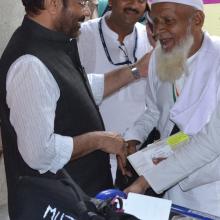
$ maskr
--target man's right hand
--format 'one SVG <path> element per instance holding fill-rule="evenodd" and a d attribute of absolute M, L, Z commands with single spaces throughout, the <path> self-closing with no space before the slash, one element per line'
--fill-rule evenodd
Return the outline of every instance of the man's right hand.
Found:
<path fill-rule="evenodd" d="M 99 149 L 104 151 L 108 153 L 112 153 L 118 155 L 124 155 L 126 152 L 125 148 L 127 144 L 126 143 L 120 134 L 119 134 L 115 132 L 99 131 L 101 132 L 94 132 L 97 136 L 97 145 Z"/>
<path fill-rule="evenodd" d="M 73 137 L 74 143 L 74 150 L 72 154 L 72 158 L 73 160 L 83 156 L 96 150 L 101 150 L 108 153 L 115 154 L 117 155 L 118 163 L 119 161 L 119 166 L 124 174 L 125 172 L 126 174 L 125 166 L 126 168 L 127 148 L 127 144 L 124 140 L 121 135 L 115 132 L 99 131 L 93 131 L 95 132 L 90 132 L 77 136 Z"/>
<path fill-rule="evenodd" d="M 116 154 L 118 162 L 118 164 L 123 173 L 125 173 L 126 162 L 127 154 L 127 144 L 124 140 L 120 134 L 113 132 L 98 132 L 99 140 L 98 147 L 102 150 L 108 153 Z"/>

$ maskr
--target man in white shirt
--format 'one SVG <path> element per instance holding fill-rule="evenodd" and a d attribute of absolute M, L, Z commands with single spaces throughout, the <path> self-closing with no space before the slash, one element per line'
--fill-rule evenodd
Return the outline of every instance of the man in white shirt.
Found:
<path fill-rule="evenodd" d="M 109 161 L 109 153 L 116 153 L 121 159 L 121 167 L 125 166 L 125 142 L 119 134 L 111 132 L 105 132 L 103 122 L 96 104 L 104 97 L 130 82 L 147 73 L 146 65 L 149 56 L 146 56 L 133 67 L 125 67 L 110 73 L 105 76 L 90 76 L 91 87 L 80 63 L 75 38 L 78 34 L 80 23 L 88 13 L 85 9 L 86 1 L 82 0 L 44 0 L 40 1 L 22 0 L 27 13 L 24 18 L 22 25 L 16 30 L 8 44 L 1 58 L 0 66 L 1 74 L 0 80 L 1 86 L 1 111 L 2 133 L 9 198 L 9 213 L 12 220 L 17 208 L 14 203 L 16 195 L 16 185 L 20 176 L 56 177 L 56 173 L 64 167 L 85 192 L 92 196 L 100 191 L 113 186 Z"/>
<path fill-rule="evenodd" d="M 147 2 L 145 0 L 139 1 L 135 4 L 121 0 L 108 1 L 112 11 L 107 12 L 103 17 L 95 19 L 82 23 L 78 42 L 79 53 L 81 62 L 87 73 L 105 74 L 106 72 L 111 71 L 119 67 L 132 65 L 134 63 L 147 52 L 151 50 L 151 46 L 148 40 L 145 26 L 137 22 L 144 12 L 146 7 Z M 125 132 L 145 109 L 145 89 L 146 83 L 144 79 L 140 79 L 129 85 L 121 89 L 117 92 L 103 100 L 100 106 L 100 110 L 105 124 L 106 130 L 111 131 L 116 131 L 122 134 Z"/>
<path fill-rule="evenodd" d="M 149 52 L 152 48 L 148 40 L 146 31 L 146 27 L 138 22 L 140 18 L 144 13 L 147 6 L 147 0 L 137 1 L 134 5 L 134 1 L 112 0 L 108 2 L 111 10 L 102 17 L 84 22 L 81 26 L 78 44 L 80 59 L 87 73 L 94 73 L 102 75 L 119 67 L 132 65 L 134 63 L 147 52 Z M 122 88 L 117 92 L 106 98 L 100 105 L 100 110 L 107 131 L 115 131 L 123 135 L 124 133 L 145 110 L 145 91 L 146 83 L 145 79 L 140 79 Z M 115 166 L 114 159 L 112 161 L 113 169 Z M 114 168 L 113 170 L 113 177 L 114 175 Z"/>
<path fill-rule="evenodd" d="M 219 38 L 210 37 L 207 33 L 202 31 L 203 21 L 204 23 L 203 2 L 200 0 L 153 0 L 151 7 L 151 15 L 154 25 L 154 31 L 159 43 L 152 55 L 149 66 L 149 74 L 147 80 L 147 97 L 146 101 L 148 109 L 145 112 L 136 122 L 133 128 L 130 129 L 125 136 L 133 149 L 137 143 L 143 142 L 152 127 L 156 126 L 160 132 L 162 139 L 168 137 L 173 129 L 175 124 L 190 137 L 190 142 L 176 150 L 173 155 L 162 161 L 157 165 L 152 168 L 146 169 L 146 171 L 133 185 L 125 190 L 140 192 L 151 186 L 155 192 L 160 193 L 166 190 L 166 198 L 171 199 L 173 203 L 215 215 L 220 216 L 220 156 L 220 126 L 220 119 L 219 115 L 220 111 L 220 101 L 219 97 L 220 81 L 220 42 Z"/>

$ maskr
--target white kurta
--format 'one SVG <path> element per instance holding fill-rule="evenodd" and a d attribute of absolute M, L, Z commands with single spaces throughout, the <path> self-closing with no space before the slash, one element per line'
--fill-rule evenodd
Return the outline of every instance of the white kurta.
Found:
<path fill-rule="evenodd" d="M 123 134 L 126 129 L 130 127 L 133 123 L 143 112 L 145 108 L 145 95 L 146 79 L 141 79 L 121 89 L 120 90 L 104 100 L 100 106 L 100 110 L 105 124 L 106 130 L 116 131 Z M 87 73 L 103 74 L 120 67 L 110 63 L 106 56 L 99 33 L 98 26 L 99 18 L 82 23 L 81 32 L 78 43 L 80 58 L 83 65 Z M 104 17 L 102 20 L 102 29 L 106 45 L 111 58 L 114 63 L 125 62 L 125 54 L 119 49 L 120 43 L 118 40 L 118 35 L 109 28 L 106 23 Z M 138 59 L 151 49 L 150 45 L 147 38 L 145 26 L 136 22 L 137 36 L 137 43 L 136 56 Z M 134 62 L 133 52 L 135 45 L 135 30 L 132 33 L 125 37 L 124 44 L 130 61 Z"/>
<path fill-rule="evenodd" d="M 151 130 L 153 126 L 157 126 L 163 139 L 170 134 L 174 124 L 170 119 L 170 109 L 179 109 L 180 103 L 185 111 L 177 113 L 180 115 L 185 113 L 185 120 L 176 121 L 177 125 L 188 131 L 187 123 L 193 122 L 194 130 L 201 129 L 191 137 L 190 143 L 179 149 L 171 156 L 167 160 L 163 161 L 152 169 L 148 171 L 144 175 L 154 190 L 159 193 L 167 189 L 166 197 L 170 199 L 176 204 L 220 216 L 220 104 L 219 100 L 220 78 L 220 40 L 214 42 L 212 38 L 206 34 L 201 48 L 194 56 L 188 59 L 187 64 L 189 74 L 185 76 L 185 83 L 179 98 L 175 105 L 172 92 L 172 84 L 167 82 L 163 83 L 159 80 L 155 71 L 155 57 L 153 53 L 150 63 L 149 76 L 147 80 L 147 92 L 148 96 L 146 100 L 148 108 L 135 124 L 126 134 L 126 139 L 135 139 L 143 141 L 147 133 Z M 199 88 L 198 82 L 203 84 L 199 93 L 195 88 Z M 196 115 L 191 109 L 195 106 Z M 200 129 L 199 117 L 203 127 Z M 188 100 L 196 102 L 188 104 Z M 188 91 L 183 90 L 188 87 Z M 197 100 L 193 99 L 197 96 Z"/>

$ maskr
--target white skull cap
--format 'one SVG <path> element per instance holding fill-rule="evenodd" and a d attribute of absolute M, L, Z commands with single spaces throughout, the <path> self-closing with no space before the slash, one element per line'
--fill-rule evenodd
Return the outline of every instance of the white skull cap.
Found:
<path fill-rule="evenodd" d="M 150 1 L 151 5 L 159 3 L 176 3 L 180 4 L 187 5 L 191 6 L 199 10 L 203 11 L 203 1 L 201 0 L 152 0 Z"/>

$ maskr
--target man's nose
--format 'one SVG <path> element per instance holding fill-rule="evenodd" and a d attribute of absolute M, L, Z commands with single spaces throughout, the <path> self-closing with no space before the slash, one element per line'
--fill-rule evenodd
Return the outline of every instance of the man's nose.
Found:
<path fill-rule="evenodd" d="M 89 7 L 88 2 L 87 3 L 83 9 L 82 8 L 83 12 L 83 15 L 86 17 L 90 17 L 91 15 L 91 11 Z"/>
<path fill-rule="evenodd" d="M 154 35 L 157 39 L 159 37 L 157 36 L 161 36 L 159 35 L 165 32 L 165 28 L 164 24 L 160 22 L 161 23 L 159 23 L 153 26 L 155 27 L 153 29 Z"/>

